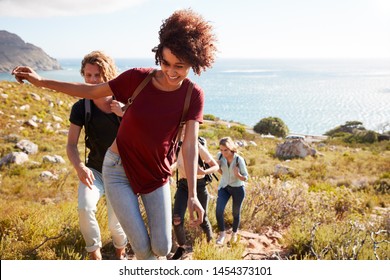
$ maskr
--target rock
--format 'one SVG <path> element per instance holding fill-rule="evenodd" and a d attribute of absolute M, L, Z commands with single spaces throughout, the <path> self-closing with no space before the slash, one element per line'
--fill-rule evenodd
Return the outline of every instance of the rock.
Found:
<path fill-rule="evenodd" d="M 62 118 L 55 115 L 52 115 L 54 121 L 57 122 L 63 122 L 63 119 Z"/>
<path fill-rule="evenodd" d="M 38 94 L 34 93 L 29 93 L 29 96 L 30 94 L 35 101 L 40 101 L 41 99 L 41 98 Z"/>
<path fill-rule="evenodd" d="M 249 141 L 249 145 L 252 146 L 257 146 L 256 142 L 252 141 Z"/>
<path fill-rule="evenodd" d="M 6 136 L 5 135 L 4 140 L 7 142 L 13 143 L 17 143 L 19 140 L 20 136 L 16 134 L 11 134 Z"/>
<path fill-rule="evenodd" d="M 14 163 L 19 165 L 29 160 L 28 156 L 26 153 L 22 152 L 12 152 L 8 154 L 0 160 L 0 167 L 4 165 L 8 165 L 12 163 Z"/>
<path fill-rule="evenodd" d="M 34 128 L 38 128 L 38 124 L 33 120 L 31 119 L 25 122 L 25 124 L 29 126 Z"/>
<path fill-rule="evenodd" d="M 19 110 L 24 111 L 26 111 L 30 109 L 30 105 L 26 104 L 21 106 L 20 106 Z"/>
<path fill-rule="evenodd" d="M 28 140 L 20 140 L 16 145 L 16 147 L 20 149 L 24 152 L 28 154 L 36 154 L 38 151 L 38 145 L 37 145 L 32 142 Z"/>
<path fill-rule="evenodd" d="M 43 122 L 41 118 L 40 120 L 36 115 L 34 115 L 31 117 L 31 121 L 32 120 L 37 123 L 42 123 Z"/>
<path fill-rule="evenodd" d="M 286 141 L 283 143 L 278 145 L 276 149 L 276 155 L 278 158 L 287 159 L 295 158 L 300 157 L 298 158 L 303 158 L 309 155 L 314 156 L 316 155 L 316 150 L 310 147 L 308 143 L 301 139 L 293 139 L 295 140 L 290 140 Z"/>
<path fill-rule="evenodd" d="M 59 176 L 55 175 L 49 171 L 44 171 L 40 174 L 40 178 L 42 181 L 53 180 L 57 180 Z"/>
<path fill-rule="evenodd" d="M 275 166 L 274 173 L 275 176 L 285 175 L 293 173 L 293 168 L 283 165 L 279 164 L 278 164 Z"/>
<path fill-rule="evenodd" d="M 58 155 L 50 156 L 51 155 L 47 155 L 43 157 L 43 162 L 52 163 L 59 163 L 64 164 L 65 162 L 65 161 L 62 157 Z"/>

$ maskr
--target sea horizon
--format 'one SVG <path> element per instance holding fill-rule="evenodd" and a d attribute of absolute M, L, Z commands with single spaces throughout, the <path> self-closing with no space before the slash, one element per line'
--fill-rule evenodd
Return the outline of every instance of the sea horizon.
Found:
<path fill-rule="evenodd" d="M 263 118 L 270 117 L 279 117 L 288 126 L 291 133 L 310 135 L 322 135 L 328 131 L 348 121 L 361 121 L 366 129 L 380 131 L 383 126 L 390 123 L 390 59 L 363 58 L 359 59 L 306 59 L 284 58 L 276 59 L 222 58 L 217 60 L 213 67 L 199 76 L 195 76 L 191 70 L 189 78 L 200 85 L 205 93 L 205 103 L 204 114 L 210 114 L 223 120 L 237 122 L 252 127 Z M 83 82 L 79 72 L 80 59 L 68 59 L 58 59 L 63 69 L 59 70 L 39 72 L 43 77 L 66 81 Z M 157 67 L 153 58 L 114 58 L 120 73 L 134 67 Z M 10 73 L 0 73 L 0 80 L 16 81 Z"/>

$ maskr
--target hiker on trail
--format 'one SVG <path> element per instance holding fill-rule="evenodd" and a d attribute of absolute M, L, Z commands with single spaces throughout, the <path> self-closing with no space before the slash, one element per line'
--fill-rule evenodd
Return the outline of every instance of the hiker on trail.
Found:
<path fill-rule="evenodd" d="M 108 82 L 96 85 L 78 84 L 44 79 L 29 67 L 19 66 L 12 71 L 19 83 L 26 80 L 35 85 L 52 89 L 74 96 L 89 98 L 95 98 L 114 95 L 117 100 L 129 106 L 124 114 L 116 139 L 107 151 L 103 165 L 103 175 L 107 195 L 118 219 L 126 234 L 137 259 L 156 259 L 156 256 L 167 256 L 172 246 L 172 210 L 169 180 L 171 173 L 170 165 L 174 162 L 175 144 L 180 127 L 186 124 L 185 135 L 182 146 L 184 164 L 188 185 L 188 206 L 191 226 L 203 223 L 204 211 L 197 197 L 196 184 L 198 153 L 198 139 L 199 123 L 203 123 L 204 92 L 199 86 L 191 82 L 187 77 L 191 69 L 197 75 L 213 65 L 216 53 L 216 40 L 211 24 L 200 15 L 189 9 L 175 11 L 169 18 L 163 21 L 159 31 L 159 44 L 154 50 L 156 64 L 160 65 L 160 70 L 148 68 L 135 68 L 125 71 L 116 78 Z M 143 203 L 147 220 L 147 226 L 144 220 L 139 203 L 139 197 Z M 141 91 L 135 91 L 139 85 L 143 86 Z M 185 119 L 181 121 L 186 110 Z"/>
<path fill-rule="evenodd" d="M 177 161 L 170 167 L 177 172 L 176 192 L 174 197 L 173 216 L 173 223 L 174 231 L 178 245 L 178 247 L 171 259 L 175 260 L 181 258 L 185 251 L 186 236 L 184 228 L 184 219 L 187 208 L 188 192 L 188 185 L 184 168 L 183 155 L 180 148 L 180 150 L 178 154 Z M 197 177 L 197 196 L 205 212 L 204 213 L 203 222 L 200 226 L 205 234 L 208 242 L 212 240 L 212 228 L 207 213 L 209 198 L 209 194 L 207 189 L 207 185 L 212 178 L 212 174 L 218 171 L 219 167 L 216 161 L 207 149 L 207 143 L 205 138 L 199 136 L 198 141 L 198 149 L 199 153 Z"/>
<path fill-rule="evenodd" d="M 218 172 L 222 174 L 218 188 L 218 196 L 216 206 L 216 217 L 219 231 L 219 235 L 216 242 L 217 245 L 223 245 L 225 238 L 225 229 L 224 214 L 225 208 L 231 196 L 232 198 L 232 203 L 233 223 L 232 236 L 230 242 L 234 244 L 237 240 L 237 234 L 240 222 L 241 209 L 245 194 L 245 183 L 248 179 L 248 172 L 244 158 L 237 154 L 237 146 L 230 137 L 221 138 L 219 143 L 220 147 L 220 151 L 217 156 L 220 168 Z"/>
<path fill-rule="evenodd" d="M 111 111 L 120 111 L 120 116 L 122 116 L 119 102 L 112 104 L 113 101 L 112 96 L 106 96 L 93 100 L 81 99 L 72 106 L 70 117 L 70 126 L 68 135 L 67 150 L 67 154 L 70 161 L 77 172 L 79 178 L 78 195 L 78 210 L 80 229 L 86 244 L 86 249 L 89 254 L 89 258 L 95 260 L 102 260 L 101 248 L 102 246 L 101 235 L 99 225 L 96 217 L 97 205 L 99 201 L 105 193 L 105 190 L 102 178 L 102 166 L 105 153 L 114 140 L 120 123 L 116 114 Z M 97 84 L 109 81 L 117 76 L 117 72 L 113 60 L 102 52 L 98 51 L 93 51 L 85 56 L 81 63 L 81 74 L 87 84 Z M 125 233 L 119 223 L 108 200 L 107 201 L 108 226 L 111 233 L 115 250 L 115 255 L 117 259 L 126 259 L 125 248 L 127 244 L 127 238 Z M 90 151 L 84 163 L 79 154 L 78 145 L 82 127 L 85 127 L 85 144 Z"/>

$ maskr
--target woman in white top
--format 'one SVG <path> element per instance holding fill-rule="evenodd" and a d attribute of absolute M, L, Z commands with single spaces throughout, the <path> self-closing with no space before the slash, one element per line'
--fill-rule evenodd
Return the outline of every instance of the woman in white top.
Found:
<path fill-rule="evenodd" d="M 226 205 L 232 196 L 233 208 L 233 230 L 231 242 L 237 242 L 237 233 L 240 222 L 241 207 L 245 196 L 245 183 L 248 179 L 248 173 L 245 161 L 242 157 L 237 154 L 237 146 L 229 136 L 221 139 L 219 143 L 220 147 L 220 153 L 218 153 L 218 163 L 221 168 L 217 171 L 222 174 L 218 189 L 218 195 L 216 209 L 216 216 L 219 232 L 219 236 L 216 242 L 219 245 L 223 245 L 225 238 L 225 232 L 224 213 Z"/>

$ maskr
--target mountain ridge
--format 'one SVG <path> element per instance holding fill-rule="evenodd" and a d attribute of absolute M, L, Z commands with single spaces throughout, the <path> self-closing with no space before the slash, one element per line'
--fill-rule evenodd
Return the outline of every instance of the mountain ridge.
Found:
<path fill-rule="evenodd" d="M 40 48 L 30 43 L 26 43 L 22 38 L 17 35 L 4 30 L 0 30 L 0 72 L 10 72 L 15 66 L 20 65 L 27 65 L 31 67 L 35 70 L 42 70 L 46 71 L 53 70 L 58 70 L 62 69 L 60 64 L 56 59 L 51 57 L 45 52 Z"/>

